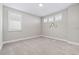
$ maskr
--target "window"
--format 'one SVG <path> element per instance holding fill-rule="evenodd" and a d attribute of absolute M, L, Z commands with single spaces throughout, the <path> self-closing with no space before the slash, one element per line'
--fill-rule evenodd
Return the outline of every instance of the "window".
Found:
<path fill-rule="evenodd" d="M 54 22 L 54 17 L 52 16 L 53 17 L 49 17 L 49 22 Z"/>
<path fill-rule="evenodd" d="M 62 19 L 62 14 L 59 14 L 55 15 L 55 21 L 61 21 Z"/>
<path fill-rule="evenodd" d="M 44 23 L 48 22 L 47 21 L 47 18 L 44 18 Z"/>
<path fill-rule="evenodd" d="M 10 11 L 8 13 L 8 31 L 20 31 L 21 29 L 21 18 L 22 18 L 20 14 Z"/>

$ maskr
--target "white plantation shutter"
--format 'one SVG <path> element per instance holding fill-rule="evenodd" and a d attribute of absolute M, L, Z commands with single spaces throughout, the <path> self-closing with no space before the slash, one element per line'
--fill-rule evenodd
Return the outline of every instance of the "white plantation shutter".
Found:
<path fill-rule="evenodd" d="M 59 14 L 55 15 L 55 21 L 61 21 L 62 19 L 62 14 Z"/>
<path fill-rule="evenodd" d="M 44 18 L 44 23 L 46 23 L 48 21 L 47 18 Z"/>
<path fill-rule="evenodd" d="M 53 17 L 49 17 L 49 22 L 54 22 L 54 17 L 52 16 Z"/>
<path fill-rule="evenodd" d="M 8 31 L 20 31 L 22 29 L 21 27 L 22 23 L 21 25 L 22 16 L 20 14 L 10 11 L 8 13 Z"/>

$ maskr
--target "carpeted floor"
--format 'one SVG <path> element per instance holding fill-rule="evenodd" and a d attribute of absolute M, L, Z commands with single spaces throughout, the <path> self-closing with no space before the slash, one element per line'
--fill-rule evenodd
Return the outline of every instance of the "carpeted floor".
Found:
<path fill-rule="evenodd" d="M 69 44 L 65 42 L 53 39 L 49 39 L 44 37 L 38 37 L 40 38 L 31 39 L 20 41 L 13 43 L 5 44 L 2 49 L 0 53 L 0 55 L 78 55 L 79 53 L 79 46 Z"/>

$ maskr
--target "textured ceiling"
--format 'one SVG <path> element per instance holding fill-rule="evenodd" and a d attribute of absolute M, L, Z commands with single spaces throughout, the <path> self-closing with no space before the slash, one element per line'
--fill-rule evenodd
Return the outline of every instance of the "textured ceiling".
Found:
<path fill-rule="evenodd" d="M 8 6 L 9 7 L 17 9 L 31 14 L 38 16 L 45 16 L 55 12 L 57 12 L 66 8 L 72 4 L 70 3 L 41 3 L 44 5 L 41 7 L 38 6 L 39 3 L 5 3 L 4 5 Z"/>

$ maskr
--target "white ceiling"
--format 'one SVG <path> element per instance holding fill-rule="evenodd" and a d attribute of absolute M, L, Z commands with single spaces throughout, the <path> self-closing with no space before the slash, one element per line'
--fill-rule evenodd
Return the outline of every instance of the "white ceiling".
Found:
<path fill-rule="evenodd" d="M 38 4 L 40 3 L 5 3 L 7 4 L 3 4 L 9 7 L 17 9 L 31 14 L 38 16 L 45 16 L 55 12 L 57 12 L 61 10 L 66 8 L 72 4 L 70 3 L 43 3 L 43 7 L 39 7 Z"/>

